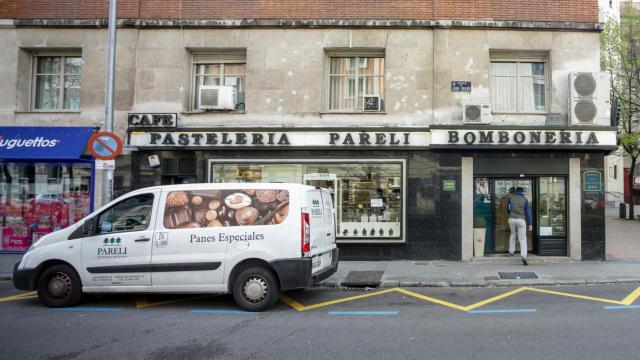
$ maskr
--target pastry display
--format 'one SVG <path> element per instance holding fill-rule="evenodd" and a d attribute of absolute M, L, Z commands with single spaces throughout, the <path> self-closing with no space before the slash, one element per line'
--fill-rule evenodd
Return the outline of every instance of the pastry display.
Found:
<path fill-rule="evenodd" d="M 189 203 L 189 199 L 187 195 L 187 192 L 181 191 L 178 191 L 174 192 L 170 192 L 167 197 L 166 204 L 167 207 L 180 207 L 184 206 Z"/>
<path fill-rule="evenodd" d="M 232 209 L 237 209 L 248 206 L 251 204 L 251 200 L 249 196 L 243 193 L 237 192 L 239 193 L 234 193 L 227 196 L 224 201 L 227 206 Z"/>
<path fill-rule="evenodd" d="M 287 219 L 289 208 L 289 194 L 287 190 L 262 189 L 241 189 L 236 190 L 223 190 L 173 191 L 167 195 L 163 225 L 168 229 L 210 227 L 261 225 L 269 225 L 281 223 Z"/>
<path fill-rule="evenodd" d="M 268 203 L 272 202 L 277 199 L 276 198 L 278 194 L 278 190 L 256 190 L 256 198 L 260 201 L 264 203 Z"/>

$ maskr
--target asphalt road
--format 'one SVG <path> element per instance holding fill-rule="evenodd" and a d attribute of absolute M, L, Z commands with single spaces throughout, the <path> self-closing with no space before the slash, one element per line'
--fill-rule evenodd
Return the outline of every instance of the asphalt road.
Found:
<path fill-rule="evenodd" d="M 637 359 L 640 339 L 640 297 L 630 306 L 603 302 L 627 300 L 640 284 L 550 287 L 540 289 L 562 293 L 543 293 L 525 290 L 500 299 L 495 296 L 519 290 L 515 288 L 414 288 L 405 293 L 390 290 L 382 294 L 334 289 L 316 289 L 286 294 L 302 312 L 282 302 L 269 312 L 259 313 L 240 312 L 229 296 L 152 296 L 138 297 L 128 295 L 89 297 L 78 307 L 62 310 L 45 308 L 32 297 L 6 298 L 18 294 L 8 282 L 0 282 L 0 359 L 350 359 Z M 346 298 L 342 303 L 326 303 Z M 371 295 L 360 299 L 349 297 Z"/>

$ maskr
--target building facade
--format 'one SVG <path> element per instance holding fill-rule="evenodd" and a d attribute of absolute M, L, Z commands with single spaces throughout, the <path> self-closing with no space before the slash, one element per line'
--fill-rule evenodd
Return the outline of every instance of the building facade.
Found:
<path fill-rule="evenodd" d="M 607 80 L 599 71 L 599 8 L 596 0 L 528 1 L 364 1 L 354 4 L 337 1 L 218 1 L 214 7 L 197 1 L 168 1 L 133 0 L 120 2 L 117 50 L 115 131 L 126 140 L 126 152 L 116 161 L 115 194 L 151 185 L 193 182 L 301 182 L 330 188 L 333 192 L 342 259 L 384 259 L 461 260 L 506 252 L 509 233 L 504 206 L 511 188 L 523 187 L 534 211 L 534 231 L 529 234 L 529 249 L 541 256 L 563 256 L 574 259 L 604 259 L 604 154 L 616 148 L 616 128 L 610 128 Z M 0 41 L 3 82 L 0 94 L 0 120 L 3 126 L 103 126 L 104 112 L 107 1 L 74 1 L 64 6 L 57 3 L 17 1 L 0 10 Z M 92 174 L 91 182 L 99 185 L 102 179 Z"/>

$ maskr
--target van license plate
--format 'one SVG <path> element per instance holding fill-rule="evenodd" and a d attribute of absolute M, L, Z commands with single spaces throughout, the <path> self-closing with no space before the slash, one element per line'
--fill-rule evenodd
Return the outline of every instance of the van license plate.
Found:
<path fill-rule="evenodd" d="M 319 256 L 314 256 L 312 260 L 312 272 L 314 272 L 320 268 L 322 264 L 322 258 Z"/>

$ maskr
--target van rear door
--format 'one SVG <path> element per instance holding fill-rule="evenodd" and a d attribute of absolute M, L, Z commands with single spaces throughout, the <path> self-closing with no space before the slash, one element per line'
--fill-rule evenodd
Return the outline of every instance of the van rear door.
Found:
<path fill-rule="evenodd" d="M 329 192 L 318 189 L 312 189 L 307 192 L 308 202 L 310 210 L 310 221 L 312 268 L 312 273 L 316 273 L 330 266 L 332 261 L 331 252 L 334 247 L 335 237 L 335 233 L 333 223 L 332 200 Z"/>
<path fill-rule="evenodd" d="M 317 189 L 311 189 L 307 191 L 307 199 L 310 211 L 309 213 L 310 223 L 310 233 L 311 237 L 310 241 L 311 253 L 312 256 L 323 251 L 325 246 L 326 238 L 324 213 L 323 209 L 321 192 Z"/>
<path fill-rule="evenodd" d="M 336 228 L 335 217 L 335 213 L 333 207 L 333 202 L 331 196 L 331 194 L 328 190 L 324 189 L 321 192 L 324 216 L 325 231 L 326 235 L 325 244 L 325 248 L 333 248 L 335 244 Z"/>

